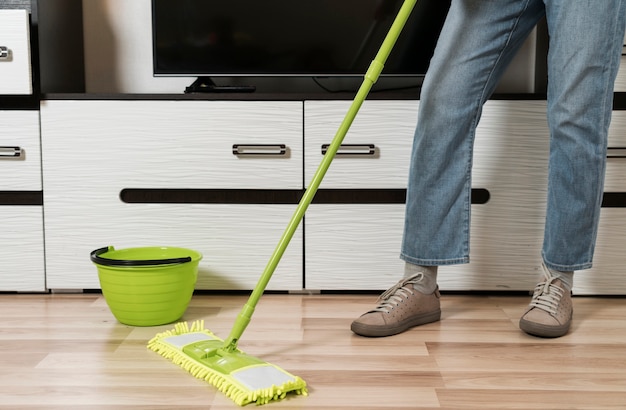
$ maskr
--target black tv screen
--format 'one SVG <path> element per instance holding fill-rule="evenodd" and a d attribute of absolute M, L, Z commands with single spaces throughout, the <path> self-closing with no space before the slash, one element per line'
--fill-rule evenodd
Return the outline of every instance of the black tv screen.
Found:
<path fill-rule="evenodd" d="M 366 72 L 402 4 L 403 0 L 153 0 L 153 51 L 154 75 L 159 76 L 360 76 Z M 450 4 L 450 0 L 419 0 L 385 66 L 382 76 L 422 76 L 426 71 Z"/>

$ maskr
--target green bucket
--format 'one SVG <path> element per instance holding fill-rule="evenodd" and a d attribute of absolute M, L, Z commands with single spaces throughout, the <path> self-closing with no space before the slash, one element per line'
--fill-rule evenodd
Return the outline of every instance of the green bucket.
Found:
<path fill-rule="evenodd" d="M 193 294 L 197 277 L 198 265 L 203 256 L 196 251 L 175 247 L 152 247 L 130 248 L 117 250 L 110 246 L 94 250 L 90 255 L 91 261 L 96 265 L 102 292 L 108 306 L 115 317 L 121 323 L 134 326 L 155 326 L 171 323 L 181 318 L 186 310 Z"/>

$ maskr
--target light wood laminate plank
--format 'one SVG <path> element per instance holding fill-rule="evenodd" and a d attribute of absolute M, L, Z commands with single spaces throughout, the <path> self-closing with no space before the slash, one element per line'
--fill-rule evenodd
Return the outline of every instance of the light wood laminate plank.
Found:
<path fill-rule="evenodd" d="M 301 295 L 267 294 L 262 298 L 251 322 L 238 346 L 248 354 L 260 357 L 304 378 L 309 386 L 309 397 L 294 396 L 269 406 L 283 409 L 618 409 L 626 402 L 626 359 L 624 355 L 626 330 L 626 297 L 574 297 L 575 317 L 572 333 L 558 339 L 540 339 L 523 334 L 517 327 L 517 321 L 528 301 L 528 297 L 512 295 L 442 295 L 443 320 L 388 338 L 363 338 L 350 333 L 350 321 L 375 304 L 376 295 Z M 23 409 L 208 409 L 234 409 L 238 407 L 210 385 L 194 378 L 177 366 L 146 348 L 147 341 L 156 334 L 173 326 L 133 327 L 117 323 L 101 294 L 45 295 L 1 294 L 0 299 L 0 408 Z M 183 319 L 189 321 L 204 319 L 207 327 L 225 338 L 247 296 L 243 295 L 205 295 L 195 295 Z"/>

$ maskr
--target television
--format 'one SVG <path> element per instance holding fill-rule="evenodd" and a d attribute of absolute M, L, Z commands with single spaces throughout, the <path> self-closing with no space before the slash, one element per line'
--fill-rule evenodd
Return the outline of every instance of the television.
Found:
<path fill-rule="evenodd" d="M 370 65 L 404 0 L 152 0 L 153 74 L 157 76 L 179 76 L 204 78 L 219 77 L 278 77 L 290 76 L 327 78 L 333 77 L 362 76 Z M 419 0 L 416 5 L 387 62 L 381 76 L 422 77 L 426 72 L 450 4 L 450 0 Z"/>

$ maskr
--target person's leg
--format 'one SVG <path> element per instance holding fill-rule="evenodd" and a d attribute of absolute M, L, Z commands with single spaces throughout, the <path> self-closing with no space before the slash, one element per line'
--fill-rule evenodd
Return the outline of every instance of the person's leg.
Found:
<path fill-rule="evenodd" d="M 543 280 L 536 289 L 531 305 L 520 321 L 520 327 L 526 332 L 540 336 L 557 337 L 567 333 L 571 323 L 572 311 L 570 297 L 573 271 L 591 268 L 603 192 L 608 132 L 612 110 L 613 88 L 621 57 L 626 19 L 626 0 L 587 1 L 559 0 L 545 0 L 547 21 L 550 38 L 548 61 L 548 120 L 551 134 L 546 222 L 542 255 L 545 267 Z"/>
<path fill-rule="evenodd" d="M 418 123 L 415 134 L 409 176 L 404 234 L 400 258 L 410 264 L 403 279 L 381 296 L 377 307 L 353 322 L 352 329 L 355 333 L 366 336 L 385 336 L 402 332 L 414 326 L 440 320 L 439 294 L 436 288 L 436 279 L 423 281 L 426 275 L 436 275 L 436 266 L 444 264 L 465 263 L 469 261 L 469 235 L 472 155 L 474 135 L 484 102 L 489 98 L 506 67 L 544 13 L 543 0 L 453 0 L 421 93 Z M 426 286 L 428 282 L 428 291 L 421 292 Z"/>
<path fill-rule="evenodd" d="M 543 255 L 546 266 L 551 269 L 566 271 L 587 269 L 591 267 L 603 191 L 608 130 L 612 112 L 613 88 L 621 57 L 626 16 L 626 6 L 624 0 L 583 1 L 561 0 L 546 0 L 547 21 L 550 34 L 550 49 L 548 57 L 548 120 L 551 133 L 547 211 Z"/>
<path fill-rule="evenodd" d="M 490 97 L 506 67 L 536 24 L 544 15 L 543 0 L 455 0 L 452 4 L 421 92 L 419 114 L 411 157 L 401 258 L 411 264 L 428 266 L 464 263 L 469 262 L 470 211 L 471 201 L 471 175 L 474 135 L 485 101 Z"/>

